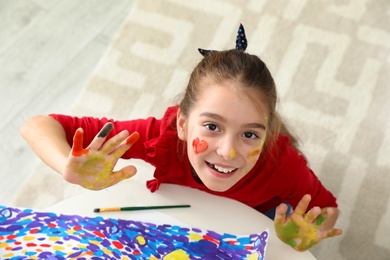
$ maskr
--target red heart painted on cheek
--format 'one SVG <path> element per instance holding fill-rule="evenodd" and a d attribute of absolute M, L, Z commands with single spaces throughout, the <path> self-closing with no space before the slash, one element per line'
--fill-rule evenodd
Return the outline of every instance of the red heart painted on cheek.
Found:
<path fill-rule="evenodd" d="M 195 155 L 196 154 L 206 151 L 208 147 L 208 143 L 204 140 L 200 140 L 198 137 L 194 139 L 192 144 L 194 151 Z"/>

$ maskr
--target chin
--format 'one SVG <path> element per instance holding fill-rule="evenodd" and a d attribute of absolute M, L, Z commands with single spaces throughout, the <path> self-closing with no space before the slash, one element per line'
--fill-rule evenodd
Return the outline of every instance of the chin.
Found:
<path fill-rule="evenodd" d="M 234 185 L 224 185 L 218 184 L 216 185 L 204 183 L 207 188 L 213 191 L 218 192 L 224 192 L 231 188 Z"/>

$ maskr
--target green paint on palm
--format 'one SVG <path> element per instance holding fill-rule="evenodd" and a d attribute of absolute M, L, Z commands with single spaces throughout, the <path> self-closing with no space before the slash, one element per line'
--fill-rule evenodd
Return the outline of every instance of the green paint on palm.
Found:
<path fill-rule="evenodd" d="M 316 220 L 315 225 L 318 226 L 320 226 L 327 218 L 322 214 L 320 215 L 316 218 Z"/>
<path fill-rule="evenodd" d="M 294 239 L 290 239 L 286 241 L 286 243 L 294 248 L 295 246 L 296 248 L 297 243 Z"/>
<path fill-rule="evenodd" d="M 299 226 L 298 225 L 297 226 L 295 222 L 291 221 L 284 226 L 283 225 L 279 226 L 276 226 L 277 232 L 282 240 L 286 242 L 288 244 L 294 247 L 296 246 L 296 242 L 294 239 L 298 237 L 300 230 Z"/>
<path fill-rule="evenodd" d="M 305 227 L 303 226 L 301 227 L 293 220 L 283 225 L 276 225 L 275 227 L 279 238 L 283 241 L 299 251 L 304 251 L 312 247 L 318 243 L 315 238 L 316 238 L 316 229 Z M 318 221 L 322 223 L 326 218 L 324 217 Z"/>

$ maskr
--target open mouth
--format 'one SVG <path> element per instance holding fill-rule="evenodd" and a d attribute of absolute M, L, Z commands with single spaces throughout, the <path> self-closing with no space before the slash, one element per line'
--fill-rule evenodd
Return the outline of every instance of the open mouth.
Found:
<path fill-rule="evenodd" d="M 237 168 L 226 168 L 206 162 L 206 163 L 210 168 L 219 172 L 220 173 L 226 174 L 231 173 L 237 170 Z"/>

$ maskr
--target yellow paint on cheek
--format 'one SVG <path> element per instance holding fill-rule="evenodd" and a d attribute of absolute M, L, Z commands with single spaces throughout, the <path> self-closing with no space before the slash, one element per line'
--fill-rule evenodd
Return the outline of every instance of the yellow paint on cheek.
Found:
<path fill-rule="evenodd" d="M 255 164 L 257 161 L 263 149 L 264 144 L 266 139 L 266 135 L 264 135 L 264 136 L 261 140 L 261 141 L 260 145 L 252 150 L 247 154 L 247 158 L 249 159 L 250 163 Z"/>
<path fill-rule="evenodd" d="M 248 157 L 249 163 L 250 163 L 246 169 L 246 173 L 248 173 L 253 167 L 253 166 L 257 161 L 259 157 L 262 150 L 262 148 L 260 147 L 256 147 L 247 154 L 247 159 Z"/>
<path fill-rule="evenodd" d="M 258 147 L 257 147 L 250 151 L 247 155 L 247 157 L 252 164 L 256 163 L 257 159 L 258 159 L 262 150 L 262 146 Z"/>

